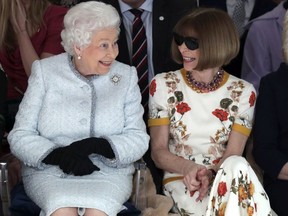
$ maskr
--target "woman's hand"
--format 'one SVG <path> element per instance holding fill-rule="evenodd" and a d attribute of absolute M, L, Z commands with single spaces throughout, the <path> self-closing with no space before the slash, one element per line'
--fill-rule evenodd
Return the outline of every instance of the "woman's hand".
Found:
<path fill-rule="evenodd" d="M 192 192 L 199 191 L 203 187 L 202 184 L 204 183 L 205 185 L 205 180 L 206 178 L 205 173 L 206 167 L 195 163 L 190 161 L 187 161 L 186 165 L 184 165 L 183 170 L 183 174 L 184 176 L 183 181 L 189 191 Z M 197 199 L 199 201 L 201 197 L 203 199 L 201 194 Z"/>
<path fill-rule="evenodd" d="M 16 1 L 15 6 L 16 6 L 15 10 L 16 14 L 13 14 L 11 11 L 10 20 L 11 22 L 14 30 L 16 34 L 27 31 L 26 26 L 26 22 L 27 20 L 25 7 L 22 2 L 23 1 Z"/>
<path fill-rule="evenodd" d="M 205 196 L 206 196 L 211 185 L 215 177 L 214 173 L 212 173 L 212 170 L 208 169 L 205 168 L 198 171 L 197 175 L 197 179 L 201 182 L 201 186 L 198 190 L 199 192 L 199 196 L 196 201 L 203 200 Z"/>

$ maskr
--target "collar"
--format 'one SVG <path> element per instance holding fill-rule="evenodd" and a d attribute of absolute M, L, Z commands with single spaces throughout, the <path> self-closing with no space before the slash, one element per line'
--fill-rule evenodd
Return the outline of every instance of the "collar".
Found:
<path fill-rule="evenodd" d="M 137 9 L 143 9 L 141 10 L 147 11 L 152 13 L 153 4 L 153 0 L 145 0 L 145 2 Z M 130 10 L 131 9 L 132 9 L 129 5 L 125 3 L 121 0 L 118 0 L 120 6 L 120 10 L 122 14 L 123 13 Z"/>

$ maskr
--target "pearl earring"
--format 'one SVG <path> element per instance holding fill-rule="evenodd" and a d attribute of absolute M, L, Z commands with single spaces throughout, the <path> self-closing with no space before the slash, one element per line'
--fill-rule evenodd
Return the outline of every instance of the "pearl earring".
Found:
<path fill-rule="evenodd" d="M 81 60 L 81 56 L 79 54 L 77 58 L 79 60 Z"/>

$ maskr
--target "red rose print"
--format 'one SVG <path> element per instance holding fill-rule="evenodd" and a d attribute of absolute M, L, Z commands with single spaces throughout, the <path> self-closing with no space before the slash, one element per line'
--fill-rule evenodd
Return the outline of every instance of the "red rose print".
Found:
<path fill-rule="evenodd" d="M 250 107 L 254 106 L 256 99 L 256 95 L 254 91 L 252 91 L 249 99 Z"/>
<path fill-rule="evenodd" d="M 213 164 L 218 164 L 221 159 L 222 158 L 218 158 L 212 161 Z"/>
<path fill-rule="evenodd" d="M 218 195 L 220 196 L 224 196 L 226 194 L 227 190 L 226 182 L 220 182 L 218 185 Z"/>
<path fill-rule="evenodd" d="M 221 120 L 219 121 L 226 121 L 228 118 L 228 112 L 224 111 L 226 110 L 217 109 L 213 111 L 212 114 L 214 115 L 219 119 Z"/>
<path fill-rule="evenodd" d="M 177 112 L 183 115 L 184 113 L 190 110 L 191 110 L 191 109 L 187 103 L 183 102 L 181 103 L 176 106 Z"/>
<path fill-rule="evenodd" d="M 156 80 L 155 79 L 153 80 L 152 81 L 150 85 L 150 88 L 149 89 L 150 95 L 154 96 L 154 94 L 156 91 Z"/>

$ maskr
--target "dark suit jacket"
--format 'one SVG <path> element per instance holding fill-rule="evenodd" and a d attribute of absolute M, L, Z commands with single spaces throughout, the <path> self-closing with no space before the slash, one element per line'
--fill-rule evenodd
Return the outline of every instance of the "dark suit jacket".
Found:
<path fill-rule="evenodd" d="M 247 29 L 242 36 L 240 42 L 240 49 L 239 53 L 235 59 L 234 59 L 226 66 L 224 68 L 227 72 L 237 77 L 241 78 L 241 69 L 243 56 L 244 46 L 247 35 Z M 271 0 L 255 0 L 255 4 L 251 14 L 250 19 L 251 20 L 273 9 L 277 4 L 275 3 Z M 227 12 L 226 1 L 227 0 L 200 0 L 199 2 L 199 6 L 204 7 L 213 7 L 221 9 Z"/>
<path fill-rule="evenodd" d="M 256 161 L 268 176 L 272 179 L 276 179 L 280 171 L 285 163 L 288 162 L 288 89 L 288 67 L 286 64 L 282 63 L 277 71 L 269 74 L 263 77 L 260 82 L 259 93 L 256 105 L 254 132 L 254 146 L 253 153 Z"/>
<path fill-rule="evenodd" d="M 170 49 L 172 38 L 172 30 L 177 22 L 184 14 L 188 12 L 193 8 L 197 6 L 196 0 L 181 0 L 180 4 L 178 0 L 153 0 L 153 21 L 152 26 L 153 48 L 153 59 L 154 71 L 155 75 L 159 73 L 178 69 L 182 66 L 178 64 L 171 60 Z M 118 61 L 131 65 L 125 32 L 124 25 L 122 24 L 120 25 L 121 30 L 119 39 L 118 43 L 119 49 L 119 54 L 117 58 Z M 106 3 L 110 4 L 116 8 L 121 15 L 120 7 L 118 1 L 119 0 L 100 0 Z M 162 16 L 165 19 L 161 20 L 158 18 Z"/>
<path fill-rule="evenodd" d="M 276 179 L 284 165 L 284 164 L 288 162 L 288 88 L 287 84 L 288 82 L 288 67 L 286 64 L 282 63 L 276 72 L 270 73 L 262 78 L 260 82 L 259 93 L 256 104 L 255 118 L 255 122 L 253 134 L 253 154 L 256 162 L 264 172 L 264 187 L 269 197 L 272 209 L 280 216 L 287 215 L 288 181 Z"/>

